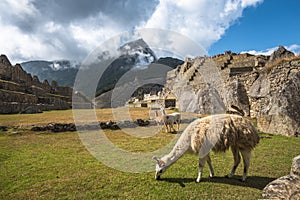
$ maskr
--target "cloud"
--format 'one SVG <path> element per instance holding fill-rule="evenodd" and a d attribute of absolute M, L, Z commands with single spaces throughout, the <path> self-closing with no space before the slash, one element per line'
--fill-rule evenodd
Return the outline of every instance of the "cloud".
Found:
<path fill-rule="evenodd" d="M 185 0 L 179 0 L 175 1 L 169 0 L 161 0 L 155 11 L 151 17 L 147 22 L 145 26 L 151 28 L 161 28 L 176 31 L 193 39 L 203 46 L 206 49 L 213 43 L 220 39 L 225 32 L 238 18 L 242 16 L 243 9 L 249 6 L 254 6 L 263 1 L 261 0 L 217 0 L 213 1 Z"/>
<path fill-rule="evenodd" d="M 178 32 L 191 38 L 206 49 L 213 43 L 220 39 L 226 30 L 241 16 L 244 9 L 250 6 L 255 6 L 264 0 L 156 0 L 152 1 L 146 0 L 118 0 L 114 1 L 108 0 L 91 0 L 87 1 L 75 0 L 2 0 L 0 3 L 0 36 L 1 40 L 0 45 L 1 53 L 7 54 L 13 63 L 27 60 L 44 59 L 50 60 L 61 59 L 81 60 L 90 52 L 95 48 L 108 39 L 125 31 L 133 31 L 140 28 L 157 28 L 170 30 Z"/>
<path fill-rule="evenodd" d="M 141 0 L 137 1 L 133 0 L 113 1 L 108 0 L 104 1 L 94 0 L 85 1 L 77 0 L 54 0 L 50 1 L 38 0 L 4 0 L 0 2 L 0 36 L 1 40 L 0 45 L 1 53 L 9 56 L 13 63 L 28 60 L 44 59 L 48 60 L 61 59 L 82 59 L 91 51 L 100 44 L 111 37 L 122 32 L 129 30 L 139 25 L 150 17 L 154 10 L 158 2 L 156 1 Z"/>

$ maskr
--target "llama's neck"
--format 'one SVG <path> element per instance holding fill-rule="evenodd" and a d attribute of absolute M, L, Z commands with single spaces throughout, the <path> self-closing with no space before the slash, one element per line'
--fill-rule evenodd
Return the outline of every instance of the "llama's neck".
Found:
<path fill-rule="evenodd" d="M 161 159 L 166 162 L 166 166 L 169 166 L 175 163 L 179 158 L 183 156 L 186 151 L 189 150 L 189 149 L 191 145 L 191 138 L 189 133 L 188 130 L 185 130 L 182 134 L 173 148 L 169 154 L 166 155 Z"/>

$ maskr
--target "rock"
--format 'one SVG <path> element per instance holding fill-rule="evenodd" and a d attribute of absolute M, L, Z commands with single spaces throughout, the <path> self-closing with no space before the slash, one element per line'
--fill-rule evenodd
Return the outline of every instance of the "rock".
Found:
<path fill-rule="evenodd" d="M 300 155 L 296 157 L 293 159 L 291 170 L 291 175 L 294 175 L 300 177 Z"/>
<path fill-rule="evenodd" d="M 200 90 L 197 95 L 198 97 L 198 101 L 196 104 L 198 107 L 198 112 L 196 113 L 203 114 L 216 114 L 225 113 L 226 108 L 224 103 L 220 95 L 216 89 L 212 87 L 207 88 L 209 89 Z"/>
<path fill-rule="evenodd" d="M 264 132 L 289 136 L 297 136 L 300 131 L 300 96 L 295 94 L 300 94 L 300 71 L 291 78 L 284 83 L 280 85 L 276 86 L 273 93 L 269 97 L 270 100 L 269 105 L 264 105 L 267 109 L 263 115 L 258 116 L 258 129 Z"/>
<path fill-rule="evenodd" d="M 7 131 L 8 129 L 8 127 L 6 126 L 0 126 L 0 131 Z"/>
<path fill-rule="evenodd" d="M 148 126 L 150 123 L 148 120 L 138 119 L 134 122 L 139 126 Z"/>
<path fill-rule="evenodd" d="M 227 109 L 231 110 L 235 110 L 237 114 L 238 113 L 243 116 L 249 116 L 250 114 L 250 105 L 248 96 L 245 88 L 243 83 L 238 79 L 229 84 L 226 88 L 227 88 L 226 101 L 227 105 Z"/>
<path fill-rule="evenodd" d="M 287 58 L 295 56 L 295 54 L 287 50 L 282 46 L 279 46 L 277 50 L 271 54 L 269 61 L 270 62 L 272 62 L 278 59 L 283 58 Z"/>
<path fill-rule="evenodd" d="M 31 131 L 39 132 L 42 131 L 42 128 L 38 126 L 35 126 L 31 128 Z"/>
<path fill-rule="evenodd" d="M 250 88 L 249 91 L 249 96 L 252 97 L 257 98 L 266 97 L 270 92 L 270 82 L 268 78 L 266 73 L 261 73 L 258 78 L 253 84 Z"/>
<path fill-rule="evenodd" d="M 263 190 L 263 191 L 262 195 L 264 199 L 287 199 L 296 200 L 300 199 L 300 155 L 293 159 L 291 170 L 291 172 L 289 175 L 281 177 L 273 181 L 266 186 Z"/>

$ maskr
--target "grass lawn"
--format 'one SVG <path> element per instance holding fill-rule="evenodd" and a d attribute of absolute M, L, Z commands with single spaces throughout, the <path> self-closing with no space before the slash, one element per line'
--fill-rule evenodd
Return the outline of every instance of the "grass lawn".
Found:
<path fill-rule="evenodd" d="M 196 155 L 187 154 L 167 170 L 160 181 L 154 180 L 154 172 L 142 173 L 137 174 L 121 172 L 106 166 L 93 157 L 86 149 L 76 132 L 54 133 L 35 133 L 28 130 L 20 131 L 20 134 L 13 134 L 13 129 L 6 132 L 0 132 L 0 199 L 126 199 L 257 199 L 261 198 L 261 192 L 267 183 L 290 172 L 291 159 L 300 153 L 300 138 L 277 136 L 262 139 L 253 153 L 251 166 L 247 182 L 243 183 L 238 180 L 242 174 L 242 164 L 237 171 L 237 175 L 232 179 L 223 178 L 231 169 L 233 160 L 230 152 L 219 154 L 211 154 L 216 177 L 211 179 L 207 179 L 209 172 L 207 165 L 204 170 L 203 181 L 197 184 L 193 181 L 197 178 L 198 167 Z M 141 152 L 152 151 L 167 143 L 173 138 L 174 134 L 157 133 L 154 137 L 143 139 L 138 139 L 123 133 L 120 129 L 115 131 L 106 131 L 106 135 L 113 143 L 122 148 L 130 151 Z M 25 124 L 46 123 L 47 120 L 54 122 L 60 122 L 60 120 L 72 121 L 70 111 L 53 111 L 32 115 L 0 115 L 1 125 L 12 125 L 19 126 Z M 105 114 L 106 110 L 96 112 L 101 115 L 104 120 L 111 117 Z M 136 112 L 136 116 L 145 116 L 141 110 Z M 156 164 L 153 160 L 153 170 Z"/>

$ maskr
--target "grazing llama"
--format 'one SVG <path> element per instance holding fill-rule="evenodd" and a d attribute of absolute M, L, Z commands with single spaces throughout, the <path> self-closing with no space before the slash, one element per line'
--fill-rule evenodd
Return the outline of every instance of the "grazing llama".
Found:
<path fill-rule="evenodd" d="M 210 170 L 210 177 L 214 177 L 214 171 L 212 166 L 209 152 L 212 150 L 215 152 L 224 152 L 231 147 L 234 159 L 234 164 L 232 170 L 226 177 L 230 178 L 233 176 L 240 162 L 240 152 L 242 156 L 244 164 L 244 171 L 242 181 L 245 181 L 250 163 L 251 152 L 258 143 L 260 139 L 256 129 L 251 122 L 241 116 L 228 114 L 222 114 L 218 115 L 214 115 L 200 119 L 198 119 L 191 123 L 184 131 L 178 140 L 171 152 L 160 159 L 153 157 L 153 159 L 157 161 L 155 178 L 160 180 L 160 176 L 186 152 L 190 149 L 195 153 L 199 155 L 199 173 L 196 182 L 200 182 L 203 169 L 205 162 L 207 162 Z"/>
<path fill-rule="evenodd" d="M 175 131 L 174 127 L 173 129 L 173 124 L 176 123 L 177 125 L 177 131 L 179 131 L 179 129 L 181 117 L 180 113 L 178 113 L 166 114 L 166 113 L 163 107 L 161 107 L 162 119 L 162 121 L 165 127 L 166 131 L 166 133 L 170 132 L 168 130 L 168 126 L 171 133 L 172 129 Z"/>

